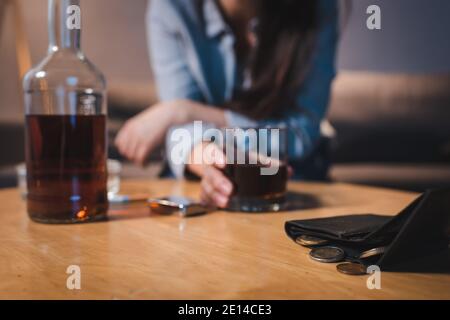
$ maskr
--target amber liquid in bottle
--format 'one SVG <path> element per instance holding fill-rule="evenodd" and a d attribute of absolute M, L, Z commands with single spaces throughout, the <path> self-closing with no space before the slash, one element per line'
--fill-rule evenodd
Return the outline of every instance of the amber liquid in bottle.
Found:
<path fill-rule="evenodd" d="M 43 223 L 72 223 L 98 220 L 106 218 L 108 208 L 107 189 L 107 176 L 106 85 L 103 75 L 83 55 L 80 48 L 80 29 L 68 27 L 67 21 L 70 8 L 79 7 L 79 0 L 49 0 L 49 33 L 50 43 L 47 57 L 38 65 L 27 73 L 24 80 L 25 102 L 25 112 L 27 187 L 27 210 L 31 219 Z"/>
<path fill-rule="evenodd" d="M 103 218 L 108 208 L 106 184 L 107 176 L 105 160 L 105 129 L 106 117 L 102 115 L 27 115 L 26 120 L 26 131 L 27 181 L 28 187 L 27 204 L 28 212 L 34 220 L 46 222 L 67 222 Z"/>

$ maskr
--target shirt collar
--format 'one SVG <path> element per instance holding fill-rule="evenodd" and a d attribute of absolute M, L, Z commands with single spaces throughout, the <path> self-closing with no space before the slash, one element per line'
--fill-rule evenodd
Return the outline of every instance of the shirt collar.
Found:
<path fill-rule="evenodd" d="M 204 0 L 203 5 L 203 13 L 205 24 L 205 32 L 208 37 L 213 38 L 224 33 L 229 31 L 229 28 L 224 19 L 216 1 L 218 0 Z"/>

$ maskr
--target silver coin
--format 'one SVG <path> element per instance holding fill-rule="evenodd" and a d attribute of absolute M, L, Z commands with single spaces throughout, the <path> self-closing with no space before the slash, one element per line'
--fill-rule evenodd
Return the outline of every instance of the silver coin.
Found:
<path fill-rule="evenodd" d="M 312 259 L 320 262 L 327 263 L 339 262 L 341 261 L 345 258 L 345 254 L 343 250 L 337 247 L 328 246 L 324 246 L 326 247 L 315 248 L 311 250 L 309 254 Z"/>
<path fill-rule="evenodd" d="M 377 247 L 379 248 L 375 248 L 362 252 L 359 257 L 360 259 L 364 259 L 376 256 L 381 255 L 386 251 L 386 247 Z"/>
<path fill-rule="evenodd" d="M 311 236 L 305 235 L 301 235 L 295 239 L 295 242 L 300 245 L 307 247 L 322 245 L 326 244 L 328 241 L 326 240 Z"/>
<path fill-rule="evenodd" d="M 357 263 L 352 263 L 348 262 L 346 263 L 342 263 L 337 265 L 336 267 L 339 272 L 344 274 L 351 275 L 363 275 L 367 274 L 367 269 L 364 265 Z"/>

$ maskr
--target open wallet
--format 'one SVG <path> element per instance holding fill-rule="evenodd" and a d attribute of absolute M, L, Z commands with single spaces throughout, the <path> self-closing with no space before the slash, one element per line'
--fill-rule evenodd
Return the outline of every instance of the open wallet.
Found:
<path fill-rule="evenodd" d="M 450 197 L 450 189 L 428 191 L 421 195 L 394 217 L 371 214 L 361 214 L 304 220 L 288 221 L 285 225 L 286 234 L 293 240 L 298 242 L 299 237 L 311 237 L 322 240 L 317 246 L 330 246 L 340 248 L 344 253 L 343 260 L 361 264 L 365 266 L 376 265 L 383 271 L 415 271 L 434 272 L 433 265 L 427 257 L 437 255 L 438 262 L 445 268 L 436 272 L 450 273 L 449 245 Z M 364 255 L 372 250 L 380 250 L 376 255 Z M 424 263 L 418 263 L 424 259 L 428 260 Z M 416 270 L 417 265 L 423 266 Z"/>

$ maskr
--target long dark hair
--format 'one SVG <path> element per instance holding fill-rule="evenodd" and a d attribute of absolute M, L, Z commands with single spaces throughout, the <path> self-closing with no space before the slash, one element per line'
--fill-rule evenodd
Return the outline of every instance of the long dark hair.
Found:
<path fill-rule="evenodd" d="M 257 45 L 252 51 L 249 61 L 249 69 L 251 80 L 250 87 L 236 93 L 233 99 L 226 107 L 255 119 L 280 116 L 284 109 L 295 103 L 295 93 L 304 82 L 315 46 L 319 25 L 319 15 L 318 0 L 258 0 L 258 22 L 255 32 L 257 40 Z"/>

